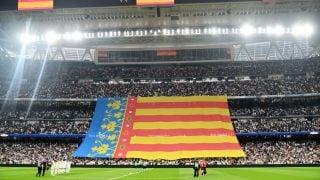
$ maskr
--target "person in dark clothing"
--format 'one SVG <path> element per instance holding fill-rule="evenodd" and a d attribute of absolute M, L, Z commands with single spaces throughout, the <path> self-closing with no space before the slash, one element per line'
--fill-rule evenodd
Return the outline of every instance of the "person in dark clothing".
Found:
<path fill-rule="evenodd" d="M 44 161 L 42 163 L 42 176 L 45 176 L 45 172 L 47 167 L 47 163 L 48 162 Z"/>
<path fill-rule="evenodd" d="M 36 177 L 40 177 L 41 175 L 42 169 L 42 165 L 41 161 L 38 161 L 37 165 L 38 173 L 37 171 Z"/>
<path fill-rule="evenodd" d="M 194 177 L 199 177 L 199 173 L 200 165 L 198 161 L 195 161 L 193 169 L 194 169 Z"/>

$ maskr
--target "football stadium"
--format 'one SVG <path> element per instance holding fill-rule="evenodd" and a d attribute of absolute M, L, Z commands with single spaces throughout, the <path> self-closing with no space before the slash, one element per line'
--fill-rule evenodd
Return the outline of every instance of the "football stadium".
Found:
<path fill-rule="evenodd" d="M 320 180 L 320 0 L 0 0 L 0 180 L 40 179 L 109 180 L 125 179 L 130 180 L 176 180 L 193 179 L 218 180 Z"/>

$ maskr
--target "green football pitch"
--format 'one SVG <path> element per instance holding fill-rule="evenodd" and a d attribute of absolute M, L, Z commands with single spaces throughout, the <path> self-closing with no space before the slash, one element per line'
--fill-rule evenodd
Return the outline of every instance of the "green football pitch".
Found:
<path fill-rule="evenodd" d="M 41 179 L 56 179 L 79 180 L 115 180 L 119 179 L 138 180 L 173 180 L 192 179 L 215 180 L 320 180 L 320 167 L 282 168 L 284 167 L 270 168 L 209 168 L 207 176 L 195 178 L 193 178 L 193 170 L 189 168 L 155 168 L 143 169 L 121 168 L 72 168 L 70 174 L 51 176 L 49 171 L 44 177 L 35 177 L 36 172 L 36 168 L 22 168 L 4 167 L 0 167 L 0 180 L 18 180 Z"/>

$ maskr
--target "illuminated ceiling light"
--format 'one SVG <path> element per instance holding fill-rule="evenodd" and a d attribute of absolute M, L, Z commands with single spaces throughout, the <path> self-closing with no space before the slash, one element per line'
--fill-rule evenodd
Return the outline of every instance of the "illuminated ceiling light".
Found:
<path fill-rule="evenodd" d="M 45 40 L 50 44 L 56 42 L 58 40 L 58 36 L 56 32 L 52 31 L 50 31 L 46 33 L 45 36 Z"/>
<path fill-rule="evenodd" d="M 229 29 L 228 28 L 224 28 L 223 30 L 223 34 L 229 34 Z"/>
<path fill-rule="evenodd" d="M 217 31 L 218 34 L 221 34 L 221 28 L 218 28 Z"/>
<path fill-rule="evenodd" d="M 308 34 L 307 32 L 307 28 L 310 28 L 312 27 L 308 27 L 303 25 L 294 25 L 292 28 L 292 34 L 295 36 L 309 36 L 310 34 L 310 29 L 309 30 Z"/>
<path fill-rule="evenodd" d="M 77 41 L 83 40 L 82 39 L 83 37 L 81 32 L 75 31 L 77 32 L 73 32 L 72 35 L 72 40 Z"/>
<path fill-rule="evenodd" d="M 165 35 L 167 35 L 167 29 L 162 29 L 162 33 Z"/>
<path fill-rule="evenodd" d="M 273 28 L 269 26 L 266 28 L 266 32 L 269 36 L 270 35 L 273 33 Z"/>
<path fill-rule="evenodd" d="M 247 25 L 243 25 L 240 29 L 241 34 L 245 36 L 249 36 L 255 33 L 255 29 L 252 25 L 246 24 Z"/>
<path fill-rule="evenodd" d="M 89 38 L 88 33 L 84 33 L 83 36 L 85 38 Z"/>
<path fill-rule="evenodd" d="M 188 35 L 190 34 L 190 29 L 189 28 L 185 28 L 185 34 Z"/>
<path fill-rule="evenodd" d="M 309 36 L 311 36 L 314 32 L 314 27 L 310 24 L 307 24 L 303 25 L 303 27 L 304 35 L 308 37 Z"/>
<path fill-rule="evenodd" d="M 72 36 L 68 31 L 67 33 L 63 34 L 63 39 L 66 40 L 71 40 Z"/>
<path fill-rule="evenodd" d="M 24 44 L 27 44 L 31 42 L 31 35 L 30 35 L 26 33 L 22 34 L 19 38 L 20 42 Z"/>
<path fill-rule="evenodd" d="M 279 25 L 278 24 L 275 28 L 274 26 L 273 34 L 278 35 L 276 36 L 280 36 L 284 34 L 285 32 L 285 28 Z"/>
<path fill-rule="evenodd" d="M 210 30 L 210 34 L 214 34 L 213 35 L 217 34 L 217 29 L 215 28 L 211 28 Z"/>

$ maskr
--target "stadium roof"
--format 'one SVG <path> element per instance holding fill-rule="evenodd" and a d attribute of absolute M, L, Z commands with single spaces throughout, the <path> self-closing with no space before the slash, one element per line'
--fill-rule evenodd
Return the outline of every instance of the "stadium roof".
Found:
<path fill-rule="evenodd" d="M 0 16 L 2 24 L 2 28 L 0 39 L 2 46 L 9 50 L 15 51 L 20 37 L 23 32 L 26 28 L 26 22 L 30 20 L 30 24 L 29 33 L 44 36 L 50 32 L 60 33 L 62 37 L 65 33 L 80 32 L 91 34 L 96 38 L 89 38 L 80 42 L 64 41 L 59 41 L 54 44 L 54 48 L 68 48 L 97 49 L 102 48 L 114 50 L 129 49 L 129 50 L 144 49 L 188 48 L 221 47 L 239 46 L 247 44 L 254 44 L 269 43 L 275 41 L 297 41 L 294 37 L 285 35 L 281 36 L 274 36 L 258 35 L 250 37 L 242 36 L 238 34 L 228 33 L 216 35 L 200 35 L 196 33 L 199 29 L 201 32 L 208 31 L 212 28 L 231 31 L 241 31 L 241 27 L 247 24 L 254 26 L 267 28 L 269 26 L 273 28 L 280 25 L 284 28 L 296 26 L 294 24 L 308 23 L 317 26 L 317 19 L 320 13 L 320 2 L 313 0 L 278 0 L 277 3 L 265 4 L 261 1 L 227 2 L 196 4 L 180 4 L 170 7 L 158 7 L 138 8 L 134 6 L 114 7 L 77 8 L 59 9 L 48 11 L 26 12 L 1 12 Z M 130 36 L 130 32 L 134 33 L 137 31 L 150 34 L 156 31 L 170 31 L 174 31 L 175 35 L 140 36 Z M 191 31 L 195 30 L 195 33 L 187 35 L 178 35 L 177 32 L 186 28 Z M 320 45 L 319 40 L 312 38 L 311 44 Z M 117 37 L 119 30 L 123 35 Z M 129 36 L 125 36 L 125 31 L 129 32 Z M 31 48 L 35 49 L 40 45 L 36 45 Z M 103 38 L 98 38 L 100 32 Z M 114 33 L 116 34 L 112 36 L 109 35 Z"/>

